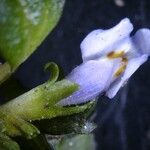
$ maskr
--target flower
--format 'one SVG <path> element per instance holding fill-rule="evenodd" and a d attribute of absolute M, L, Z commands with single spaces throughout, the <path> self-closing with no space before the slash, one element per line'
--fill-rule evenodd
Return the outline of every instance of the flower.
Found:
<path fill-rule="evenodd" d="M 109 98 L 113 98 L 119 90 L 127 81 L 136 70 L 147 60 L 150 53 L 150 30 L 145 28 L 138 30 L 134 36 L 130 37 L 130 34 L 133 29 L 133 26 L 128 18 L 125 18 L 118 24 L 114 27 L 110 29 L 106 30 L 100 30 L 102 29 L 95 30 L 88 34 L 86 38 L 82 41 L 81 45 L 81 49 L 83 61 L 83 63 L 74 69 L 66 78 L 67 79 L 80 85 L 79 91 L 74 92 L 71 96 L 64 99 L 58 103 L 64 106 L 65 105 L 79 104 L 84 103 L 94 99 L 99 95 L 104 92 Z"/>

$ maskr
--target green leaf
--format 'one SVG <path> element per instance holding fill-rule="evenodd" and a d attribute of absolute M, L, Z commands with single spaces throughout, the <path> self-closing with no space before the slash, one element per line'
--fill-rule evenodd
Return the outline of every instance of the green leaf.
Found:
<path fill-rule="evenodd" d="M 90 135 L 82 135 L 68 136 L 64 137 L 56 147 L 55 149 L 58 150 L 93 150 L 95 149 L 95 145 L 94 138 L 92 134 L 88 134 Z"/>
<path fill-rule="evenodd" d="M 0 33 L 0 56 L 8 62 L 13 70 L 15 69 L 30 56 L 33 52 L 41 43 L 52 29 L 54 28 L 58 21 L 61 15 L 63 9 L 64 1 L 66 0 L 11 0 L 1 0 L 0 3 L 0 28 L 1 26 Z"/>

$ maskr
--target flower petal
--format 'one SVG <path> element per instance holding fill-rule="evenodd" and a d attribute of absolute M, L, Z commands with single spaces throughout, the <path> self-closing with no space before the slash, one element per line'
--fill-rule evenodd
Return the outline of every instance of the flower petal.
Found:
<path fill-rule="evenodd" d="M 133 40 L 134 44 L 140 53 L 145 54 L 146 54 L 150 55 L 150 30 L 145 28 L 138 30 L 134 36 L 133 35 Z"/>
<path fill-rule="evenodd" d="M 117 49 L 117 43 L 126 38 L 127 38 L 133 29 L 133 25 L 131 24 L 129 19 L 128 18 L 124 18 L 119 24 L 112 28 L 108 30 L 96 30 L 88 34 L 87 36 L 82 42 L 80 48 L 81 46 L 81 49 L 83 61 L 87 61 L 88 60 L 97 58 L 101 56 L 102 55 L 104 55 L 113 50 L 115 50 L 116 47 Z"/>
<path fill-rule="evenodd" d="M 112 83 L 112 84 L 106 93 L 106 96 L 110 97 L 108 98 L 113 98 L 117 93 L 119 90 L 127 81 L 136 70 L 148 59 L 148 55 L 142 55 L 142 56 L 135 58 L 134 58 L 130 60 L 129 61 L 126 69 L 124 73 L 121 78 L 122 79 L 118 79 L 116 82 Z"/>
<path fill-rule="evenodd" d="M 111 78 L 113 73 L 116 68 L 115 66 L 117 65 L 118 61 L 119 60 L 113 60 L 109 61 L 106 59 L 102 59 L 97 61 L 92 60 L 82 64 L 74 69 L 67 78 L 67 79 L 80 85 L 80 89 L 72 94 L 71 96 L 65 99 L 61 100 L 58 104 L 63 106 L 68 105 L 84 103 L 91 100 L 95 98 L 101 93 L 102 93 L 107 85 L 107 84 Z"/>

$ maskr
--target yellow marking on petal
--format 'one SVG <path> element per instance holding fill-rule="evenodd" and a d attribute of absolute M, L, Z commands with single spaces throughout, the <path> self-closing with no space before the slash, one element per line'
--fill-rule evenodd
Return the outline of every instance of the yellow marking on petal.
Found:
<path fill-rule="evenodd" d="M 122 63 L 118 70 L 115 72 L 115 76 L 117 77 L 121 75 L 125 70 L 127 66 L 128 60 L 125 56 L 123 59 L 122 57 Z"/>
<path fill-rule="evenodd" d="M 125 57 L 123 57 L 122 60 L 122 62 L 127 63 L 128 61 L 129 60 Z"/>
<path fill-rule="evenodd" d="M 112 59 L 118 58 L 122 58 L 125 53 L 123 50 L 122 51 L 116 52 L 113 51 L 107 54 L 107 58 Z"/>
<path fill-rule="evenodd" d="M 113 59 L 120 58 L 121 60 L 121 64 L 117 71 L 115 72 L 114 76 L 117 77 L 121 75 L 125 70 L 127 66 L 128 60 L 126 56 L 125 58 L 125 51 L 121 50 L 117 52 L 115 51 L 111 51 L 111 52 L 107 54 L 107 58 L 109 59 Z"/>
<path fill-rule="evenodd" d="M 117 77 L 121 75 L 125 70 L 126 69 L 126 65 L 121 66 L 115 73 L 116 78 Z"/>

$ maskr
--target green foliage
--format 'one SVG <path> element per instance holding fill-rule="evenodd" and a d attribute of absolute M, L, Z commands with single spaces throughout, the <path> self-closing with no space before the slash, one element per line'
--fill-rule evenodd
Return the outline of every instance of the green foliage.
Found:
<path fill-rule="evenodd" d="M 34 144 L 42 150 L 43 148 L 47 149 L 51 149 L 51 148 L 41 134 L 45 133 L 53 135 L 61 135 L 73 133 L 89 133 L 94 127 L 93 125 L 87 122 L 87 119 L 94 108 L 95 102 L 93 101 L 86 104 L 80 105 L 67 106 L 65 107 L 58 105 L 59 101 L 69 96 L 79 88 L 78 85 L 67 80 L 57 81 L 59 74 L 59 70 L 58 66 L 54 63 L 50 62 L 45 67 L 45 71 L 50 70 L 51 78 L 47 82 L 43 84 L 38 86 L 14 99 L 10 100 L 6 103 L 0 106 L 0 133 L 6 137 L 21 137 L 18 141 L 21 146 L 25 145 L 23 149 L 27 149 L 32 148 Z M 7 147 L 9 143 L 18 150 L 19 148 L 17 144 L 9 138 L 5 139 L 4 137 L 3 142 L 6 150 L 10 150 Z M 13 89 L 17 92 L 16 89 L 21 86 L 16 85 L 16 82 L 10 78 L 8 81 L 7 85 L 11 84 L 9 83 L 15 83 L 14 86 L 17 86 Z M 7 97 L 8 99 L 15 94 L 5 92 L 9 95 Z M 12 91 L 12 86 L 8 86 L 8 90 L 11 89 Z M 40 144 L 38 141 L 40 138 L 42 143 Z M 90 126 L 87 131 L 87 125 Z"/>
<path fill-rule="evenodd" d="M 64 107 L 57 105 L 58 102 L 71 94 L 78 89 L 77 85 L 67 80 L 63 80 L 55 82 L 54 80 L 58 75 L 58 70 L 56 71 L 57 66 L 53 64 L 53 73 L 52 80 L 49 80 L 45 83 L 33 89 L 14 99 L 0 106 L 0 127 L 1 131 L 0 132 L 8 136 L 12 137 L 21 136 L 27 139 L 33 139 L 41 133 L 49 133 L 54 135 L 59 134 L 61 135 L 71 133 L 81 133 L 84 126 L 85 126 L 86 120 L 89 115 L 89 111 L 94 108 L 94 102 L 90 102 L 86 104 L 79 106 L 70 106 Z"/>
<path fill-rule="evenodd" d="M 1 26 L 0 35 L 0 56 L 4 58 L 10 65 L 13 70 L 15 69 L 31 55 L 33 51 L 37 48 L 48 34 L 55 26 L 59 19 L 63 8 L 64 2 L 66 0 L 11 0 L 1 0 L 0 3 L 0 28 Z"/>
<path fill-rule="evenodd" d="M 51 78 L 45 83 L 36 87 L 29 91 L 24 90 L 13 78 L 9 78 L 9 80 L 5 81 L 17 67 L 27 59 L 41 43 L 48 34 L 56 25 L 60 17 L 64 4 L 65 0 L 1 0 L 0 5 L 0 56 L 6 61 L 4 64 L 0 64 L 0 92 L 2 92 L 5 97 L 5 103 L 0 106 L 0 150 L 25 150 L 29 149 L 36 150 L 50 150 L 53 148 L 47 142 L 47 140 L 44 134 L 58 135 L 87 133 L 91 132 L 95 126 L 87 121 L 87 119 L 93 110 L 95 105 L 95 101 L 90 102 L 82 105 L 64 106 L 57 105 L 59 101 L 69 96 L 79 88 L 77 84 L 71 82 L 65 79 L 58 81 L 59 73 L 59 68 L 55 63 L 51 62 L 45 65 L 45 71 L 50 71 Z M 75 144 L 78 142 L 82 144 L 89 140 L 89 137 L 84 137 L 87 139 L 84 141 L 79 137 L 71 138 Z M 67 144 L 65 139 L 62 144 L 57 145 L 57 149 L 66 149 Z"/>

